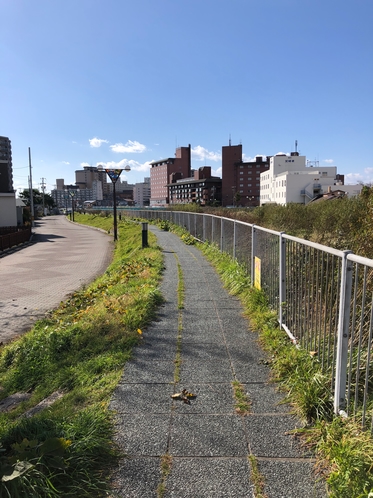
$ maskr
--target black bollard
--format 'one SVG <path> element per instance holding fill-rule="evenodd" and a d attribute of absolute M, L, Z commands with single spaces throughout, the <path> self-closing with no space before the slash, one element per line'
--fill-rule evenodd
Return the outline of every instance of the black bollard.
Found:
<path fill-rule="evenodd" d="M 148 223 L 146 222 L 142 222 L 142 248 L 144 248 L 148 247 Z"/>

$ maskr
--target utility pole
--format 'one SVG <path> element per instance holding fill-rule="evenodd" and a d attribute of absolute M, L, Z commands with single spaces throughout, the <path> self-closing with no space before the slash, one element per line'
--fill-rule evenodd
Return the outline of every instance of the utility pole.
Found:
<path fill-rule="evenodd" d="M 31 219 L 31 226 L 34 227 L 34 209 L 33 194 L 32 179 L 32 175 L 31 156 L 31 151 L 29 146 L 28 150 L 29 154 L 29 179 L 30 199 Z"/>
<path fill-rule="evenodd" d="M 41 178 L 41 182 L 42 196 L 43 210 L 43 214 L 45 217 L 45 199 L 44 195 L 46 186 L 45 181 L 44 183 L 45 178 Z"/>

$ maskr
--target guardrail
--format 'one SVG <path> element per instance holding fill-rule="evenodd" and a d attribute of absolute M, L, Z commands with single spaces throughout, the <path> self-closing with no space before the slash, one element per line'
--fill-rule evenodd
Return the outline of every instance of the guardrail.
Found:
<path fill-rule="evenodd" d="M 371 363 L 371 353 L 373 329 L 373 260 L 356 256 L 350 251 L 342 251 L 258 226 L 227 218 L 204 214 L 176 211 L 132 209 L 121 213 L 131 217 L 167 220 L 183 227 L 200 240 L 215 244 L 223 251 L 229 254 L 246 268 L 252 283 L 260 286 L 267 295 L 271 308 L 277 312 L 280 326 L 294 343 L 307 350 L 319 361 L 322 371 L 330 377 L 330 388 L 333 396 L 335 413 L 360 417 L 363 426 L 372 422 L 372 401 L 373 377 Z"/>
<path fill-rule="evenodd" d="M 31 227 L 3 227 L 0 233 L 0 251 L 3 251 L 19 244 L 29 241 L 31 236 Z M 2 232 L 9 232 L 7 233 L 1 233 Z"/>

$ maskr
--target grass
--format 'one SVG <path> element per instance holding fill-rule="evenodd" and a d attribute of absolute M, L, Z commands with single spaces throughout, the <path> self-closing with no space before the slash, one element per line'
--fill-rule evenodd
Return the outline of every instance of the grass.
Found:
<path fill-rule="evenodd" d="M 267 496 L 264 492 L 264 488 L 265 484 L 264 478 L 260 472 L 258 468 L 257 460 L 255 456 L 251 454 L 248 458 L 249 458 L 251 474 L 251 479 L 254 485 L 255 491 L 255 498 L 267 498 Z"/>
<path fill-rule="evenodd" d="M 244 415 L 250 413 L 250 409 L 251 405 L 249 398 L 247 394 L 244 390 L 244 386 L 237 381 L 233 381 L 232 384 L 235 403 L 235 410 L 237 414 Z"/>
<path fill-rule="evenodd" d="M 133 347 L 141 341 L 143 328 L 152 320 L 162 299 L 158 289 L 163 267 L 162 255 L 155 243 L 155 237 L 149 234 L 149 247 L 141 250 L 141 228 L 138 224 L 126 221 L 118 224 L 119 239 L 116 245 L 113 262 L 103 276 L 86 288 L 76 292 L 46 318 L 37 322 L 31 331 L 7 345 L 0 347 L 0 397 L 4 398 L 16 392 L 29 392 L 30 398 L 11 412 L 0 414 L 0 457 L 2 485 L 0 489 L 0 497 L 89 496 L 103 496 L 109 488 L 110 471 L 120 455 L 113 442 L 113 418 L 108 406 L 113 392 L 122 374 L 124 364 L 131 356 Z M 22 417 L 23 413 L 57 390 L 63 391 L 64 396 L 47 409 L 31 418 Z M 76 221 L 97 224 L 105 231 L 110 231 L 112 219 L 76 214 Z"/>
<path fill-rule="evenodd" d="M 166 484 L 167 478 L 171 470 L 172 463 L 172 459 L 171 455 L 167 454 L 166 454 L 162 456 L 161 461 L 161 481 L 158 486 L 157 491 L 157 498 L 163 498 L 165 494 L 166 490 Z"/>

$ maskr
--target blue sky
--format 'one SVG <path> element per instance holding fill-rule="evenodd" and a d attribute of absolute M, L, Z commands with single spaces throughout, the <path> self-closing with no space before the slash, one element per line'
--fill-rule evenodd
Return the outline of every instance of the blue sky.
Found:
<path fill-rule="evenodd" d="M 28 180 L 28 147 L 31 147 L 33 185 L 38 188 L 42 178 L 46 179 L 47 191 L 54 188 L 56 178 L 64 178 L 66 183 L 75 183 L 75 171 L 85 165 L 116 167 L 131 166 L 131 172 L 121 175 L 131 183 L 140 182 L 149 174 L 149 162 L 174 155 L 176 146 L 192 145 L 192 168 L 209 165 L 217 175 L 221 173 L 221 146 L 242 143 L 244 158 L 293 151 L 296 139 L 300 153 L 324 166 L 337 166 L 339 174 L 346 174 L 346 183 L 373 182 L 372 138 L 373 134 L 373 0 L 46 0 L 0 0 L 1 18 L 0 43 L 1 70 L 0 83 L 0 134 L 12 140 L 14 188 L 26 189 Z"/>

